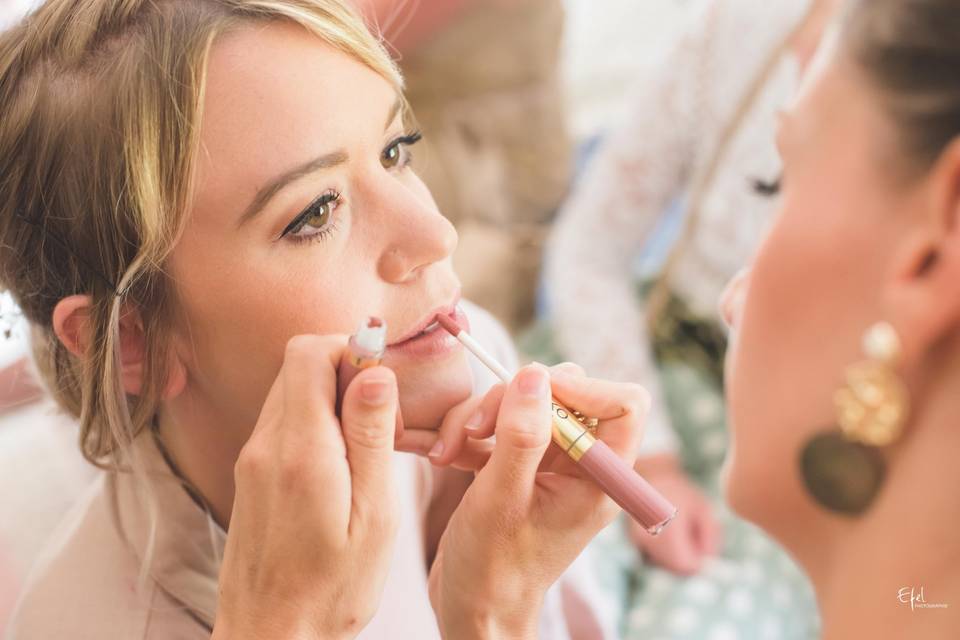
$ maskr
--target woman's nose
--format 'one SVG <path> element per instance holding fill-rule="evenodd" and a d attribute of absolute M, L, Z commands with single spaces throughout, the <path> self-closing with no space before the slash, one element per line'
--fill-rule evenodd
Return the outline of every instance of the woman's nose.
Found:
<path fill-rule="evenodd" d="M 726 287 L 720 299 L 720 314 L 728 328 L 735 328 L 738 321 L 743 303 L 750 271 L 747 269 L 743 269 L 732 278 Z"/>
<path fill-rule="evenodd" d="M 399 209 L 395 207 L 388 223 L 391 227 L 388 236 L 388 241 L 382 253 L 378 267 L 381 277 L 388 282 L 401 283 L 417 277 L 424 268 L 446 259 L 451 256 L 457 245 L 458 237 L 455 228 L 431 203 L 424 202 L 411 195 L 403 208 Z"/>

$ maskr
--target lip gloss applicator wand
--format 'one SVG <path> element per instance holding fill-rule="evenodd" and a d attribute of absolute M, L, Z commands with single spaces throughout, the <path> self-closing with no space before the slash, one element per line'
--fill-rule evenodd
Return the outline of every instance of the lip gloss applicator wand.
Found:
<path fill-rule="evenodd" d="M 578 420 L 574 412 L 562 405 L 556 398 L 552 398 L 552 437 L 554 442 L 611 498 L 652 535 L 658 535 L 679 512 L 662 494 L 625 463 L 602 441 L 595 438 L 585 425 Z M 509 383 L 512 375 L 450 317 L 438 314 L 436 320 L 497 376 L 505 383 Z"/>

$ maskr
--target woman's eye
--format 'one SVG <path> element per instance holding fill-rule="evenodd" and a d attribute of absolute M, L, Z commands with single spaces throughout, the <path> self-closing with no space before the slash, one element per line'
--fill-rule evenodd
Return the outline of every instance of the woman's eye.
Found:
<path fill-rule="evenodd" d="M 314 209 L 310 215 L 302 220 L 298 233 L 304 229 L 322 229 L 327 223 L 332 211 L 332 203 L 325 203 Z"/>
<path fill-rule="evenodd" d="M 322 196 L 308 206 L 282 233 L 281 237 L 288 235 L 297 238 L 309 238 L 325 232 L 330 225 L 333 213 L 339 204 L 340 195 L 335 193 L 329 193 Z"/>
<path fill-rule="evenodd" d="M 779 194 L 782 188 L 783 176 L 779 176 L 773 180 L 753 179 L 751 183 L 754 192 L 763 197 L 773 197 Z"/>
<path fill-rule="evenodd" d="M 422 136 L 419 132 L 403 136 L 392 141 L 382 152 L 380 160 L 383 167 L 388 170 L 408 165 L 411 159 L 411 154 L 406 148 L 421 140 Z"/>
<path fill-rule="evenodd" d="M 385 150 L 381 158 L 381 163 L 385 168 L 390 169 L 396 167 L 400 162 L 403 154 L 399 143 L 395 143 Z"/>

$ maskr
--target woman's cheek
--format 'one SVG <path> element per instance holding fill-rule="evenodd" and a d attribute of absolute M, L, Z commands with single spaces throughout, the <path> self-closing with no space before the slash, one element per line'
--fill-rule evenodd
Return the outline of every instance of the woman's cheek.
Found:
<path fill-rule="evenodd" d="M 767 368 L 764 359 L 769 351 L 752 347 L 758 344 L 762 345 L 771 331 L 772 320 L 777 316 L 775 309 L 782 309 L 784 301 L 779 299 L 778 293 L 783 289 L 777 284 L 779 266 L 776 259 L 783 254 L 778 252 L 776 229 L 773 229 L 762 245 L 754 261 L 748 278 L 744 277 L 734 284 L 728 292 L 726 301 L 726 312 L 732 325 L 729 363 L 731 391 L 738 391 L 740 387 L 762 383 L 762 373 Z"/>
<path fill-rule="evenodd" d="M 740 291 L 731 291 L 732 296 L 739 294 L 739 300 L 729 299 L 730 311 L 733 321 L 726 365 L 728 414 L 732 430 L 734 452 L 732 468 L 728 470 L 734 478 L 742 472 L 754 479 L 771 460 L 769 442 L 782 420 L 779 375 L 790 368 L 784 364 L 790 362 L 789 347 L 782 338 L 795 291 L 789 282 L 792 261 L 797 257 L 779 240 L 785 237 L 782 219 L 770 232 L 759 250 L 747 279 L 740 284 Z"/>

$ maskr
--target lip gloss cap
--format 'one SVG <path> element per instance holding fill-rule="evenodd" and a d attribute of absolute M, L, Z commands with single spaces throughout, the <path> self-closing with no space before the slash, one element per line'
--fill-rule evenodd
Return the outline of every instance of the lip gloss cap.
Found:
<path fill-rule="evenodd" d="M 374 317 L 370 317 L 363 321 L 354 336 L 354 340 L 357 347 L 367 352 L 374 353 L 382 352 L 385 348 L 386 344 L 386 324 L 380 318 Z"/>

